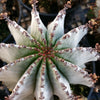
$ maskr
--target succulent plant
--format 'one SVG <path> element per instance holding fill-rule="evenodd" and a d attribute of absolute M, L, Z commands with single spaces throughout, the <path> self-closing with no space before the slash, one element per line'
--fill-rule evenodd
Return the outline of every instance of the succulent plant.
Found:
<path fill-rule="evenodd" d="M 93 12 L 95 16 L 96 20 L 97 18 L 97 22 L 98 28 L 97 26 L 95 30 L 92 31 L 94 31 L 95 41 L 96 43 L 100 43 L 100 1 L 98 0 L 96 0 L 96 1 L 95 5 L 97 6 L 93 7 Z"/>
<path fill-rule="evenodd" d="M 36 11 L 36 0 L 34 0 L 35 2 L 33 2 L 32 6 L 33 8 L 31 13 L 32 15 L 32 19 L 31 24 L 27 31 L 25 30 L 14 21 L 9 20 L 11 19 L 6 18 L 7 22 L 8 20 L 8 25 L 9 29 L 15 40 L 16 44 L 9 44 L 1 43 L 0 46 L 0 59 L 8 63 L 8 64 L 0 68 L 0 81 L 1 81 L 5 82 L 6 86 L 13 90 L 11 94 L 8 98 L 8 100 L 33 100 L 35 96 L 36 100 L 54 100 L 53 96 L 56 95 L 58 96 L 60 100 L 74 100 L 75 98 L 72 93 L 72 91 L 70 87 L 70 84 L 80 84 L 85 85 L 91 87 L 94 85 L 94 81 L 92 77 L 85 71 L 82 69 L 85 67 L 85 63 L 89 62 L 90 61 L 95 61 L 100 58 L 99 54 L 97 52 L 94 48 L 88 47 L 87 48 L 83 47 L 79 47 L 78 45 L 83 36 L 87 34 L 88 28 L 88 24 L 80 26 L 72 30 L 65 34 L 64 33 L 64 20 L 66 13 L 66 8 L 67 10 L 70 6 L 70 2 L 68 2 L 65 6 L 58 14 L 54 20 L 54 21 L 49 24 L 47 28 L 44 26 L 39 16 L 39 14 L 37 10 Z"/>

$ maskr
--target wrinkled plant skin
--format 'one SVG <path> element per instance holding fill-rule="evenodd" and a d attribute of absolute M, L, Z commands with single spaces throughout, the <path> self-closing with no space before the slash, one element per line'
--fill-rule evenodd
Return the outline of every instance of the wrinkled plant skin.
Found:
<path fill-rule="evenodd" d="M 64 33 L 64 20 L 66 13 L 67 5 L 60 11 L 54 20 L 54 21 L 49 24 L 47 28 L 44 26 L 39 16 L 39 14 L 37 10 L 36 9 L 36 5 L 37 4 L 33 3 L 32 16 L 31 24 L 27 31 L 25 30 L 14 21 L 7 19 L 8 23 L 8 26 L 16 42 L 16 44 L 9 44 L 1 43 L 0 46 L 0 59 L 8 63 L 8 64 L 0 68 L 0 81 L 2 81 L 11 89 L 13 89 L 12 93 L 8 98 L 8 100 L 33 100 L 35 96 L 36 100 L 54 100 L 53 95 L 57 95 L 58 96 L 60 100 L 73 100 L 75 99 L 71 90 L 70 85 L 71 84 L 81 84 L 90 87 L 94 86 L 94 82 L 92 78 L 87 72 L 82 69 L 85 68 L 85 63 L 98 60 L 100 57 L 95 49 L 90 47 L 88 48 L 82 47 L 78 47 L 78 45 L 83 36 L 87 34 L 88 29 L 88 25 L 83 25 L 76 28 L 72 30 L 65 34 Z"/>

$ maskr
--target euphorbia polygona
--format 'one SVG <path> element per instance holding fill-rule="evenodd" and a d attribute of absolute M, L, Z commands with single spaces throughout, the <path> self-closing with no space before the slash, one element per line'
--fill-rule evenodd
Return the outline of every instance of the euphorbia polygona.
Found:
<path fill-rule="evenodd" d="M 95 49 L 92 48 L 78 47 L 78 45 L 83 36 L 87 33 L 89 24 L 83 25 L 68 32 L 68 33 L 64 34 L 64 20 L 66 12 L 66 8 L 67 10 L 70 6 L 69 2 L 65 5 L 64 9 L 61 10 L 56 17 L 53 22 L 50 23 L 47 28 L 45 27 L 40 19 L 38 11 L 36 9 L 36 4 L 37 0 L 35 3 L 34 1 L 32 6 L 33 8 L 31 13 L 32 15 L 32 19 L 31 24 L 27 31 L 25 30 L 15 22 L 10 20 L 11 19 L 6 18 L 8 22 L 8 26 L 16 42 L 16 44 L 7 44 L 1 43 L 0 46 L 0 59 L 8 63 L 8 64 L 0 68 L 0 81 L 3 81 L 9 88 L 13 90 L 11 94 L 8 98 L 10 100 L 34 100 L 35 96 L 36 100 L 53 100 L 53 95 L 57 95 L 58 96 L 60 100 L 73 100 L 75 99 L 72 93 L 70 86 L 70 84 L 80 84 L 85 85 L 91 87 L 95 84 L 91 76 L 85 71 L 83 69 L 86 63 L 90 61 L 96 61 L 100 57 Z"/>

